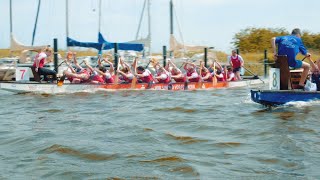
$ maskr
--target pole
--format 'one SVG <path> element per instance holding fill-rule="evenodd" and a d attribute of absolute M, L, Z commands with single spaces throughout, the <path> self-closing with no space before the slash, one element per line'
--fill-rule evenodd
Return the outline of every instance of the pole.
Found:
<path fill-rule="evenodd" d="M 163 46 L 163 67 L 167 66 L 166 65 L 166 60 L 167 54 L 166 56 L 167 52 L 166 46 Z"/>
<path fill-rule="evenodd" d="M 54 43 L 53 41 L 54 47 L 54 69 L 58 74 L 58 42 L 57 38 L 54 38 Z"/>
<path fill-rule="evenodd" d="M 265 49 L 264 52 L 264 76 L 266 79 L 267 75 L 267 66 L 268 62 L 267 55 L 267 49 Z"/>
<path fill-rule="evenodd" d="M 13 33 L 12 18 L 12 0 L 10 0 L 10 7 L 9 5 L 10 11 L 9 9 L 10 15 L 10 36 L 12 39 Z M 10 49 L 10 57 L 12 57 L 12 52 Z"/>
<path fill-rule="evenodd" d="M 208 52 L 208 48 L 204 48 L 204 61 L 205 65 L 204 63 L 205 67 L 207 67 L 207 63 L 208 57 L 207 59 Z"/>
<path fill-rule="evenodd" d="M 70 0 L 66 0 L 66 11 L 65 9 L 66 13 L 65 11 L 66 15 L 65 13 L 66 19 L 66 37 L 69 37 L 69 29 L 68 24 L 69 20 L 68 15 L 68 1 Z M 68 42 L 66 42 L 67 44 L 67 51 L 69 51 Z"/>
<path fill-rule="evenodd" d="M 171 36 L 169 37 L 173 36 L 174 31 L 173 28 L 174 28 L 173 25 L 173 4 L 172 0 L 170 0 L 170 34 Z M 171 50 L 169 54 L 170 56 L 171 58 L 173 56 L 173 52 Z"/>
<path fill-rule="evenodd" d="M 150 11 L 151 3 L 150 1 L 152 0 L 148 0 L 148 42 L 149 48 L 148 52 L 149 50 L 148 55 L 150 56 L 152 55 L 151 46 L 151 13 Z"/>
<path fill-rule="evenodd" d="M 118 44 L 116 43 L 114 43 L 114 62 L 115 66 L 114 64 L 114 69 L 117 69 L 119 61 L 118 63 Z"/>
<path fill-rule="evenodd" d="M 237 54 L 239 55 L 239 49 L 236 49 Z"/>
<path fill-rule="evenodd" d="M 12 0 L 10 0 L 10 8 L 9 6 L 10 10 L 10 32 L 12 35 L 12 29 L 13 31 L 12 26 Z"/>
<path fill-rule="evenodd" d="M 31 45 L 33 46 L 34 45 L 34 41 L 36 32 L 37 24 L 39 14 L 41 2 L 41 0 L 39 0 L 37 11 L 36 18 L 34 26 L 33 36 L 32 37 L 32 41 Z"/>

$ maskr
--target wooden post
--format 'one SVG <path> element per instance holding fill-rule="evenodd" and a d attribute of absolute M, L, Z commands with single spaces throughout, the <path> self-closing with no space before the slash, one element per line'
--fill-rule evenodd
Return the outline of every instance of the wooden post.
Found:
<path fill-rule="evenodd" d="M 208 57 L 207 59 L 208 53 L 208 48 L 204 48 L 204 66 L 207 67 L 207 63 Z"/>
<path fill-rule="evenodd" d="M 58 72 L 58 42 L 57 38 L 54 38 L 54 43 L 53 41 L 54 45 L 54 69 L 56 72 L 57 74 Z"/>
<path fill-rule="evenodd" d="M 166 56 L 167 53 L 166 46 L 163 46 L 163 67 L 167 66 L 166 65 L 166 58 L 167 54 Z"/>
<path fill-rule="evenodd" d="M 275 67 L 280 69 L 280 90 L 287 90 L 289 89 L 288 86 L 291 76 L 290 73 L 290 71 L 288 63 L 288 59 L 286 55 L 278 55 L 275 63 Z"/>
<path fill-rule="evenodd" d="M 118 60 L 119 56 L 118 55 L 118 44 L 116 43 L 114 43 L 114 69 L 116 70 L 118 66 L 118 62 L 119 64 Z"/>
<path fill-rule="evenodd" d="M 267 51 L 265 48 L 264 53 L 264 76 L 266 79 L 267 75 L 267 66 L 268 62 L 267 55 Z"/>

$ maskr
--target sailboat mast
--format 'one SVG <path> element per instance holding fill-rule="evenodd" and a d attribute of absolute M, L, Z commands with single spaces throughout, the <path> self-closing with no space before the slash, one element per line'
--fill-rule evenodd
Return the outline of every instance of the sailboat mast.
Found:
<path fill-rule="evenodd" d="M 68 1 L 70 0 L 66 0 L 66 37 L 69 37 L 69 27 L 68 26 L 69 22 L 68 24 L 69 20 L 68 15 L 69 17 L 68 12 Z M 69 51 L 69 47 L 67 44 L 67 51 Z M 67 43 L 68 45 L 68 42 Z"/>
<path fill-rule="evenodd" d="M 151 48 L 151 15 L 150 11 L 151 3 L 150 1 L 152 0 L 148 0 L 148 38 L 149 52 L 148 51 L 149 56 L 152 54 L 151 51 L 152 53 Z"/>
<path fill-rule="evenodd" d="M 99 34 L 101 31 L 101 2 L 102 4 L 101 0 L 99 0 L 99 16 L 98 29 Z"/>
<path fill-rule="evenodd" d="M 148 0 L 144 0 L 143 8 L 141 14 L 139 22 L 138 28 L 135 39 L 137 40 L 139 37 L 140 30 L 142 22 L 144 11 L 146 5 L 146 1 Z"/>
<path fill-rule="evenodd" d="M 10 0 L 10 8 L 9 6 L 10 10 L 9 13 L 10 11 L 10 34 L 12 34 L 12 0 Z"/>
<path fill-rule="evenodd" d="M 172 36 L 174 32 L 173 31 L 173 4 L 172 0 L 170 0 L 170 33 Z"/>
<path fill-rule="evenodd" d="M 172 38 L 174 32 L 172 31 L 174 31 L 173 28 L 173 4 L 172 0 L 170 0 L 170 38 Z M 169 53 L 170 57 L 174 56 L 173 55 L 173 51 L 171 49 Z"/>
<path fill-rule="evenodd" d="M 34 45 L 34 41 L 36 32 L 37 24 L 39 14 L 41 2 L 41 0 L 39 0 L 38 5 L 36 17 L 34 28 L 32 39 L 32 41 L 31 45 L 33 46 Z"/>

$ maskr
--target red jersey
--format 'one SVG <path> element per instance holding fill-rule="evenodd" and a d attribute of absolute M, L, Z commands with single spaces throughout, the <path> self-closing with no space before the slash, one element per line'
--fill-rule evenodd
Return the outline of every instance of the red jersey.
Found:
<path fill-rule="evenodd" d="M 233 56 L 229 57 L 231 58 L 232 67 L 234 68 L 238 68 L 241 67 L 241 62 L 238 55 L 234 58 Z"/>

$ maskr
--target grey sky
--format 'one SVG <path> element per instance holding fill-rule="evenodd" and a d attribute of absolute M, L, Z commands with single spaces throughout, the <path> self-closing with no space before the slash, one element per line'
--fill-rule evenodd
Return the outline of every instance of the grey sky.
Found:
<path fill-rule="evenodd" d="M 301 1 L 289 0 L 270 0 L 266 1 L 252 0 L 174 0 L 175 8 L 181 30 L 175 21 L 175 35 L 180 42 L 181 40 L 179 30 L 182 33 L 185 44 L 214 46 L 218 50 L 228 52 L 232 47 L 231 43 L 234 34 L 248 27 L 255 27 L 278 28 L 283 27 L 290 31 L 296 27 L 315 33 L 320 33 L 320 26 L 319 22 L 320 16 L 318 9 L 320 6 L 320 1 L 314 0 Z M 138 23 L 144 0 L 102 0 L 102 9 L 103 13 L 102 17 L 101 32 L 108 41 L 116 41 L 120 42 L 129 41 L 134 39 L 138 27 Z M 59 48 L 62 49 L 66 47 L 65 38 L 66 38 L 65 27 L 65 0 L 42 0 L 35 45 L 52 44 L 52 39 L 56 37 L 59 41 Z M 79 41 L 87 41 L 96 42 L 98 30 L 98 0 L 69 0 L 69 36 Z M 12 0 L 13 4 L 13 33 L 18 40 L 24 44 L 31 45 L 33 28 L 35 19 L 38 0 Z M 151 6 L 152 20 L 152 49 L 157 52 L 161 52 L 162 45 L 169 45 L 169 0 L 152 0 Z M 0 0 L 0 10 L 1 14 L 0 19 L 0 48 L 8 48 L 10 44 L 9 7 L 9 0 Z M 145 14 L 140 36 L 147 36 L 147 17 Z"/>

